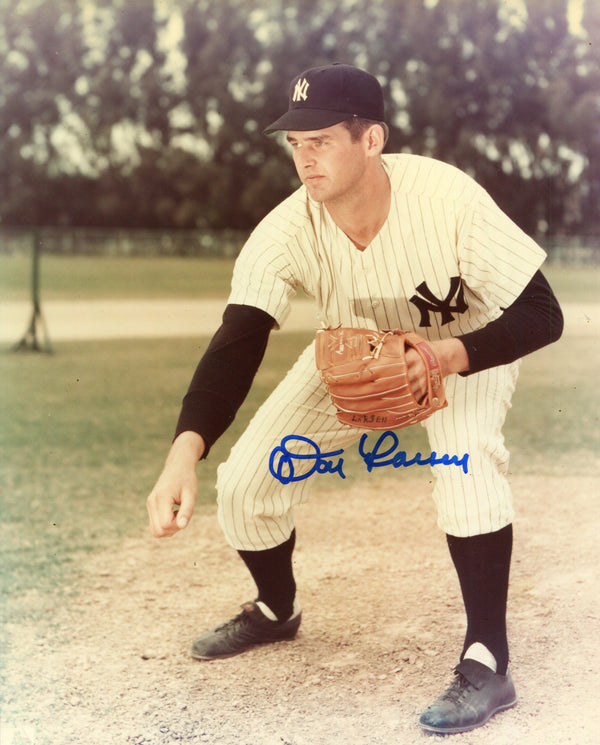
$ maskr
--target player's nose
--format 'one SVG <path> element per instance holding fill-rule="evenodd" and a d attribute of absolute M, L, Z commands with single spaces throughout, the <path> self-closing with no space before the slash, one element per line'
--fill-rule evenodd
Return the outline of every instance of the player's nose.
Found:
<path fill-rule="evenodd" d="M 316 160 L 314 153 L 310 148 L 300 148 L 296 153 L 296 161 L 297 167 L 301 170 L 314 167 Z"/>

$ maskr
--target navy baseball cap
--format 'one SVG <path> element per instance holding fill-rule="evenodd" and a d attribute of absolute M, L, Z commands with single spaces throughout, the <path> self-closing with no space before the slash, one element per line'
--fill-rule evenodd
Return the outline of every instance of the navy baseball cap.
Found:
<path fill-rule="evenodd" d="M 340 63 L 332 64 L 308 69 L 292 80 L 289 90 L 289 110 L 264 130 L 264 134 L 270 134 L 279 130 L 307 131 L 323 129 L 352 118 L 357 117 L 380 121 L 384 121 L 384 104 L 382 88 L 376 78 L 368 72 L 353 66 Z"/>

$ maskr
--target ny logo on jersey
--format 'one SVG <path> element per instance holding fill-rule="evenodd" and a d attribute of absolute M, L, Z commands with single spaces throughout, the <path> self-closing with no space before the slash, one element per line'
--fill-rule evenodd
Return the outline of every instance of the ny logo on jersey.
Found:
<path fill-rule="evenodd" d="M 450 288 L 448 293 L 445 298 L 441 299 L 436 297 L 427 286 L 426 282 L 422 282 L 416 289 L 418 294 L 413 295 L 410 300 L 419 310 L 421 314 L 419 326 L 423 327 L 427 327 L 431 326 L 430 312 L 441 313 L 441 320 L 442 326 L 454 320 L 453 312 L 460 313 L 467 312 L 468 306 L 464 298 L 464 290 L 459 276 L 450 278 Z"/>
<path fill-rule="evenodd" d="M 305 77 L 297 82 L 294 91 L 292 98 L 293 102 L 297 102 L 301 100 L 306 101 L 307 99 L 307 93 L 309 84 Z"/>

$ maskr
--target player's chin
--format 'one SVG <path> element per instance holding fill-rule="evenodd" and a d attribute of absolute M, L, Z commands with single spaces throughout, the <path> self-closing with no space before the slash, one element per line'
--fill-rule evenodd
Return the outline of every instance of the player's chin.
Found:
<path fill-rule="evenodd" d="M 304 180 L 303 182 L 311 197 L 318 201 L 322 201 L 326 198 L 327 194 L 326 186 L 324 177 L 311 177 Z"/>

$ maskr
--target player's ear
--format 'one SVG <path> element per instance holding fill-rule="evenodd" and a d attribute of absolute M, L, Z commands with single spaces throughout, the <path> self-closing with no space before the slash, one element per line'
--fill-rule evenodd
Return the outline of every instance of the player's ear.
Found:
<path fill-rule="evenodd" d="M 387 139 L 387 134 L 381 124 L 377 123 L 368 128 L 365 133 L 365 139 L 369 153 L 375 155 L 379 155 L 385 146 Z"/>

